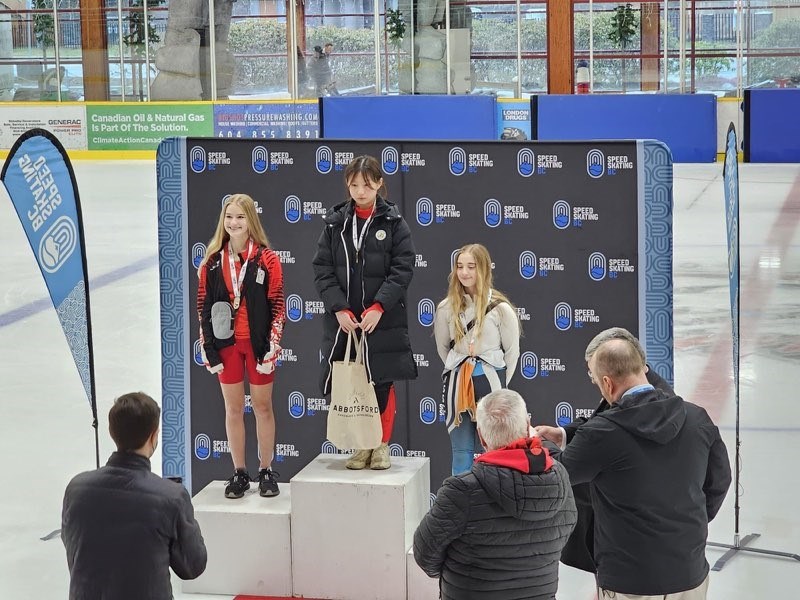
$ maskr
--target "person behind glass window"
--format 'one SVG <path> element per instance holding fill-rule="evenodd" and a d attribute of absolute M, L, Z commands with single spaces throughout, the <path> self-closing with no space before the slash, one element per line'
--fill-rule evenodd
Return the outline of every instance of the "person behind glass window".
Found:
<path fill-rule="evenodd" d="M 337 89 L 333 76 L 332 68 L 330 60 L 333 50 L 333 44 L 330 41 L 323 46 L 314 46 L 314 55 L 311 60 L 309 67 L 310 74 L 314 84 L 317 97 L 328 96 L 336 96 L 340 95 Z"/>

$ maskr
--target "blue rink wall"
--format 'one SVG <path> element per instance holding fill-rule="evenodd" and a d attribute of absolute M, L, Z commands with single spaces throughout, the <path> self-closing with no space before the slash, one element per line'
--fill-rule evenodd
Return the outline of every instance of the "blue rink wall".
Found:
<path fill-rule="evenodd" d="M 471 96 L 403 95 L 405 96 L 325 97 L 320 99 L 320 109 L 321 137 L 328 139 L 400 140 L 492 140 L 499 139 L 497 132 L 495 98 L 491 96 Z"/>
<path fill-rule="evenodd" d="M 536 125 L 536 139 L 543 141 L 559 140 L 654 139 L 664 142 L 670 149 L 675 162 L 715 162 L 717 153 L 716 118 L 717 101 L 715 96 L 709 94 L 675 95 L 670 94 L 646 95 L 544 95 L 531 97 L 532 114 Z"/>
<path fill-rule="evenodd" d="M 346 98 L 320 98 L 320 116 L 322 136 L 329 139 L 367 139 L 482 140 L 509 138 L 539 141 L 653 139 L 665 143 L 670 150 L 674 162 L 700 163 L 716 161 L 729 124 L 725 111 L 718 117 L 718 99 L 713 94 L 590 94 L 586 95 L 532 95 L 529 104 L 523 100 L 507 100 L 481 96 L 417 96 Z M 743 103 L 744 123 L 742 135 L 745 162 L 800 162 L 800 89 L 777 89 L 773 90 L 746 90 Z"/>
<path fill-rule="evenodd" d="M 717 98 L 709 94 L 630 94 L 542 95 L 524 99 L 508 99 L 489 96 L 387 96 L 322 98 L 318 101 L 282 102 L 270 101 L 235 104 L 200 102 L 182 106 L 189 121 L 205 111 L 211 114 L 203 129 L 175 135 L 210 136 L 233 139 L 340 139 L 363 140 L 482 140 L 541 141 L 655 139 L 667 144 L 675 162 L 715 162 L 724 151 L 724 140 L 730 121 L 738 126 L 746 162 L 800 162 L 800 119 L 795 115 L 800 107 L 800 89 L 746 90 L 744 101 L 734 98 Z M 8 120 L 0 123 L 0 157 L 10 148 L 23 121 L 52 131 L 62 142 L 72 158 L 149 158 L 163 134 L 156 134 L 151 144 L 89 144 L 95 126 L 89 109 L 97 104 L 63 103 L 51 106 L 9 106 Z M 175 106 L 145 103 L 148 114 Z"/>
<path fill-rule="evenodd" d="M 532 96 L 529 106 L 514 106 L 487 96 L 410 96 L 347 98 L 343 97 L 328 97 L 320 99 L 321 135 L 325 139 L 480 140 L 501 139 L 512 125 L 524 133 L 529 140 L 543 141 L 654 139 L 663 142 L 670 148 L 674 162 L 715 162 L 717 155 L 717 126 L 716 97 L 708 94 L 677 95 L 550 95 Z M 520 114 L 529 113 L 529 123 L 509 122 L 503 115 Z"/>
<path fill-rule="evenodd" d="M 800 163 L 800 89 L 765 89 L 761 90 L 746 90 L 744 106 L 744 131 L 743 142 L 744 158 L 746 162 L 791 163 Z"/>

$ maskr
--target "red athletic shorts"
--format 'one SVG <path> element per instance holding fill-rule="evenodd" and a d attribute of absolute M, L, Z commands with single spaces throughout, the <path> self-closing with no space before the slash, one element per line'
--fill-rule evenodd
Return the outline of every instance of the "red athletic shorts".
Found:
<path fill-rule="evenodd" d="M 244 381 L 244 374 L 246 368 L 249 384 L 254 385 L 265 385 L 273 382 L 275 372 L 268 374 L 259 373 L 256 369 L 257 363 L 251 345 L 250 340 L 237 338 L 234 345 L 223 348 L 219 352 L 224 368 L 219 375 L 219 381 L 224 384 L 236 384 Z"/>

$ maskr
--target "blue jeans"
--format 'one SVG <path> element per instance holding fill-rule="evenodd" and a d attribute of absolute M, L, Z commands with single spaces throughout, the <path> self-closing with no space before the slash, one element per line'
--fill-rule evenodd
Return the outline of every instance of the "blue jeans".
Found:
<path fill-rule="evenodd" d="M 474 461 L 475 454 L 483 453 L 484 449 L 478 437 L 476 423 L 472 421 L 468 413 L 464 412 L 461 416 L 461 424 L 450 432 L 452 456 L 452 475 L 456 475 L 470 471 Z M 479 400 L 491 391 L 488 381 L 483 374 L 483 369 L 493 367 L 484 365 L 480 360 L 472 378 L 475 396 Z M 505 369 L 498 369 L 497 374 L 503 387 L 505 385 Z"/>
<path fill-rule="evenodd" d="M 470 471 L 474 461 L 474 455 L 483 452 L 483 448 L 478 437 L 476 423 L 472 421 L 469 414 L 465 412 L 461 414 L 462 419 L 461 424 L 451 431 L 450 436 L 452 452 L 452 475 L 458 475 Z"/>

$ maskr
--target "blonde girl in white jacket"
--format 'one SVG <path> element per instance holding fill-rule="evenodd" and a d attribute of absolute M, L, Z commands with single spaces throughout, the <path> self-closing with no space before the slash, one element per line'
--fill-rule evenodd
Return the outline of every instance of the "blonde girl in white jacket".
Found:
<path fill-rule="evenodd" d="M 491 258 L 487 249 L 481 244 L 467 244 L 456 252 L 449 280 L 447 297 L 437 306 L 434 325 L 434 332 L 438 353 L 444 364 L 443 379 L 443 398 L 447 408 L 446 423 L 451 440 L 452 452 L 452 474 L 456 475 L 470 470 L 475 454 L 483 451 L 477 433 L 475 421 L 476 403 L 489 392 L 507 387 L 516 369 L 519 356 L 520 325 L 515 307 L 502 293 L 492 287 Z"/>

